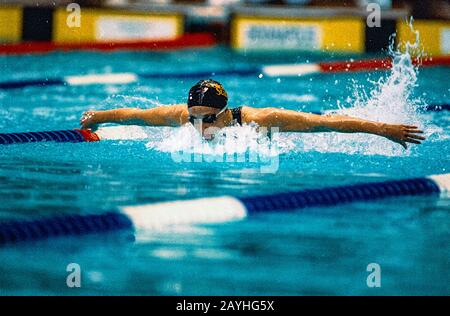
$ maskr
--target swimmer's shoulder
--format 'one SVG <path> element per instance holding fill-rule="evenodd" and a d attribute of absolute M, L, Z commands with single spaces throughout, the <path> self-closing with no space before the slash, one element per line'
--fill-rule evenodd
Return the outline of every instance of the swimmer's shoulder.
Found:
<path fill-rule="evenodd" d="M 277 109 L 275 108 L 256 108 L 248 106 L 241 106 L 241 117 L 242 123 L 246 123 L 259 122 L 260 118 L 265 115 Z"/>

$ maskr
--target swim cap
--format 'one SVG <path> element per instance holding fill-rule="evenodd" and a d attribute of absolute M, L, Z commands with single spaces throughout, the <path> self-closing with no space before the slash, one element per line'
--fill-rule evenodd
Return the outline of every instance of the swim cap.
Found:
<path fill-rule="evenodd" d="M 190 89 L 187 103 L 188 107 L 197 106 L 205 106 L 215 108 L 222 109 L 226 107 L 228 98 L 227 94 L 222 85 L 218 82 L 211 79 L 206 80 L 201 80 L 197 83 Z"/>

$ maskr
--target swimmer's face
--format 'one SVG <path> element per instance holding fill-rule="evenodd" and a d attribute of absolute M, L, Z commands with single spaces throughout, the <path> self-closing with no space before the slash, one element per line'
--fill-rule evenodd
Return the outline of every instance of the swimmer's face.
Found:
<path fill-rule="evenodd" d="M 219 126 L 218 122 L 223 114 L 223 113 L 217 116 L 217 119 L 213 120 L 214 116 L 220 113 L 222 111 L 219 109 L 202 106 L 193 106 L 188 109 L 190 121 L 194 126 L 202 135 L 206 140 L 212 140 L 214 137 L 214 133 L 222 126 Z"/>

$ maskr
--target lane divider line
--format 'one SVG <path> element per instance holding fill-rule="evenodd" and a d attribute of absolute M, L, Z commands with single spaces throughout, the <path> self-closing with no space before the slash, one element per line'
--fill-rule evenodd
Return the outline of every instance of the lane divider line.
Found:
<path fill-rule="evenodd" d="M 450 173 L 425 177 L 348 185 L 316 189 L 308 189 L 299 191 L 246 197 L 237 197 L 227 196 L 195 199 L 131 206 L 120 207 L 116 210 L 101 214 L 75 215 L 60 215 L 27 220 L 0 220 L 0 246 L 19 242 L 32 241 L 64 236 L 74 236 L 123 230 L 134 230 L 136 234 L 147 231 L 163 229 L 173 225 L 192 225 L 218 223 L 224 223 L 243 219 L 248 216 L 269 212 L 285 212 L 304 209 L 335 206 L 348 203 L 406 196 L 433 196 L 447 195 L 450 191 Z"/>
<path fill-rule="evenodd" d="M 373 59 L 348 61 L 337 61 L 313 63 L 301 64 L 289 64 L 283 65 L 263 66 L 263 73 L 270 77 L 291 76 L 303 76 L 324 73 L 337 73 L 352 72 L 371 71 L 384 70 L 392 68 L 392 59 L 388 58 L 383 58 L 379 59 Z M 416 58 L 412 60 L 413 65 L 425 67 L 440 66 L 450 66 L 450 56 L 440 56 L 436 57 L 423 59 Z"/>
<path fill-rule="evenodd" d="M 8 133 L 0 133 L 0 145 L 7 145 L 23 143 L 52 141 L 57 142 L 69 142 L 73 143 L 84 142 L 92 142 L 100 140 L 99 136 L 95 133 L 88 130 L 76 129 L 72 130 L 46 131 L 38 132 Z"/>
<path fill-rule="evenodd" d="M 64 85 L 73 86 L 82 85 L 127 84 L 136 82 L 140 79 L 203 79 L 207 77 L 222 76 L 259 76 L 264 75 L 270 77 L 298 77 L 317 74 L 369 71 L 385 70 L 392 68 L 392 61 L 388 58 L 376 59 L 348 61 L 339 61 L 312 63 L 276 65 L 269 65 L 248 69 L 238 69 L 184 73 L 146 73 L 140 74 L 136 73 L 98 74 L 94 74 L 74 76 L 70 76 L 63 78 L 50 78 L 27 80 L 0 82 L 0 89 L 15 89 L 33 86 L 41 86 Z M 443 56 L 424 59 L 414 59 L 413 64 L 424 67 L 443 66 L 450 66 L 450 56 Z"/>

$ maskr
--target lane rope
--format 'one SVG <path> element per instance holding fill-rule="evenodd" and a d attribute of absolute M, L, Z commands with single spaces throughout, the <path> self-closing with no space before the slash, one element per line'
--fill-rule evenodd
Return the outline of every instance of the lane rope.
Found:
<path fill-rule="evenodd" d="M 49 78 L 28 80 L 0 82 L 0 89 L 6 90 L 11 89 L 16 89 L 35 86 L 52 86 L 56 85 L 79 86 L 81 85 L 128 84 L 136 82 L 142 79 L 203 79 L 207 77 L 222 76 L 248 76 L 289 77 L 295 76 L 298 77 L 317 74 L 369 71 L 385 70 L 392 68 L 392 61 L 388 58 L 378 59 L 347 61 L 337 61 L 299 64 L 271 65 L 253 68 L 195 72 L 185 73 L 129 73 L 93 74 L 89 75 L 69 76 L 61 78 Z M 450 66 L 450 56 L 443 56 L 424 59 L 414 59 L 412 63 L 423 67 L 444 66 Z"/>
<path fill-rule="evenodd" d="M 52 141 L 57 142 L 69 142 L 73 143 L 98 141 L 100 140 L 99 136 L 95 133 L 88 130 L 75 129 L 73 130 L 64 130 L 52 131 L 32 132 L 8 133 L 0 133 L 0 145 L 7 145 L 23 143 Z"/>
<path fill-rule="evenodd" d="M 450 191 L 450 173 L 419 178 L 396 180 L 331 187 L 318 189 L 308 189 L 299 191 L 246 197 L 237 197 L 227 196 L 177 201 L 120 207 L 116 210 L 100 214 L 76 215 L 61 215 L 28 220 L 4 220 L 0 222 L 0 245 L 4 245 L 19 242 L 40 240 L 63 236 L 74 236 L 123 230 L 133 230 L 137 233 L 152 230 L 159 230 L 172 225 L 186 225 L 222 223 L 244 219 L 245 217 L 267 212 L 285 212 L 303 209 L 334 206 L 349 203 L 405 196 L 447 195 Z"/>

